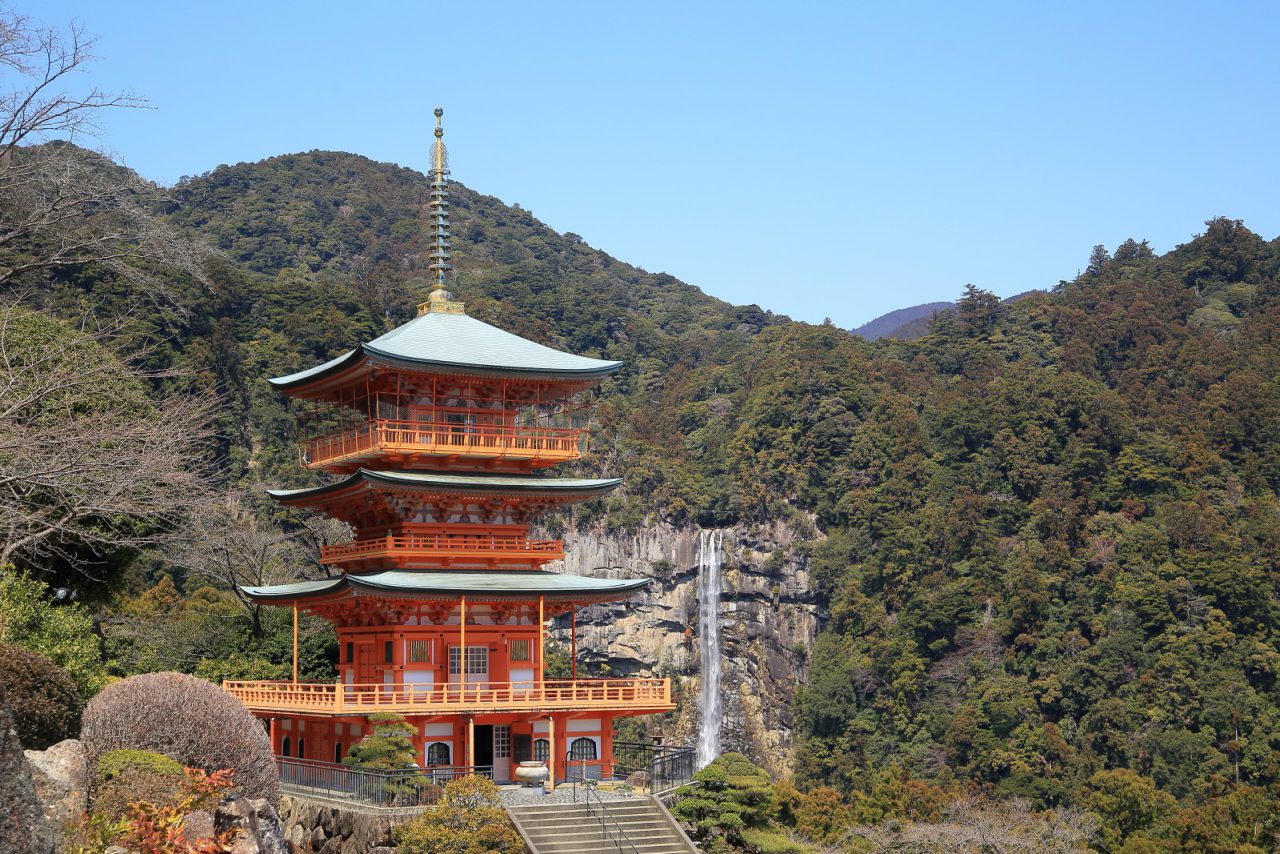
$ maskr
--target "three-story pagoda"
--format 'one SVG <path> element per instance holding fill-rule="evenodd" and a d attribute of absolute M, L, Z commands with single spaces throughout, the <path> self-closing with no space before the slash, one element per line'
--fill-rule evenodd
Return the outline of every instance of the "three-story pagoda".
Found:
<path fill-rule="evenodd" d="M 435 288 L 415 319 L 324 364 L 270 381 L 283 394 L 306 403 L 300 463 L 335 474 L 333 482 L 314 488 L 270 492 L 282 504 L 326 513 L 350 524 L 354 540 L 323 548 L 322 561 L 339 572 L 329 579 L 242 590 L 255 601 L 295 609 L 318 616 L 336 625 L 340 654 L 337 683 L 302 683 L 290 682 L 228 682 L 225 686 L 258 716 L 269 720 L 274 752 L 281 757 L 335 763 L 371 729 L 367 716 L 378 711 L 404 714 L 416 731 L 415 750 L 422 767 L 489 773 L 499 782 L 510 781 L 519 761 L 545 761 L 553 781 L 565 778 L 566 762 L 595 774 L 611 766 L 613 720 L 674 708 L 667 679 L 577 679 L 548 679 L 544 670 L 547 620 L 586 605 L 627 599 L 648 583 L 553 573 L 545 565 L 565 557 L 561 541 L 531 538 L 530 524 L 547 509 L 602 496 L 620 480 L 556 478 L 532 472 L 579 458 L 586 450 L 590 389 L 621 365 L 553 350 L 470 317 L 445 289 L 451 264 L 448 224 L 448 169 L 438 111 L 429 215 Z"/>

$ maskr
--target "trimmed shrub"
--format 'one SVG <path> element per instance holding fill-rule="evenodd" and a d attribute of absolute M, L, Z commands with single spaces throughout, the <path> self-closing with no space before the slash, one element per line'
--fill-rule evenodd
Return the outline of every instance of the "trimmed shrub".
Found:
<path fill-rule="evenodd" d="M 93 767 L 106 752 L 128 748 L 156 751 L 188 766 L 210 771 L 232 769 L 237 785 L 246 796 L 266 798 L 273 804 L 278 801 L 278 778 L 266 729 L 240 702 L 217 686 L 188 675 L 176 673 L 156 673 L 130 677 L 108 687 L 90 702 L 82 718 L 82 737 Z"/>
<path fill-rule="evenodd" d="M 133 804 L 145 802 L 160 808 L 175 807 L 182 799 L 187 779 L 180 765 L 176 773 L 163 773 L 139 767 L 125 767 L 108 781 L 102 783 L 94 794 L 92 802 L 93 814 L 105 816 L 113 821 L 129 816 Z"/>
<path fill-rule="evenodd" d="M 0 644 L 0 681 L 5 685 L 10 706 L 14 716 L 19 740 L 25 749 L 42 750 L 58 742 L 78 735 L 81 704 L 76 684 L 69 675 L 44 655 L 12 644 Z"/>
<path fill-rule="evenodd" d="M 446 783 L 439 804 L 412 820 L 394 827 L 392 833 L 400 854 L 519 854 L 525 850 L 523 842 L 502 806 L 498 787 L 490 780 L 480 777 L 461 777 Z"/>
<path fill-rule="evenodd" d="M 107 783 L 127 771 L 135 769 L 157 774 L 183 776 L 183 767 L 180 763 L 168 756 L 150 751 L 134 749 L 118 749 L 105 752 L 97 760 L 95 768 L 97 783 Z"/>
<path fill-rule="evenodd" d="M 345 765 L 382 770 L 396 770 L 412 767 L 416 758 L 412 739 L 416 732 L 403 715 L 392 713 L 375 713 L 367 716 L 373 730 L 349 749 L 348 755 L 342 760 Z"/>

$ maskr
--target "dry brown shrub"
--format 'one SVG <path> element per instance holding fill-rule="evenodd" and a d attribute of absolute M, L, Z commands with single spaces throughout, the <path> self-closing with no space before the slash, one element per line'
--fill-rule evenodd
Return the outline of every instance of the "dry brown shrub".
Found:
<path fill-rule="evenodd" d="M 237 786 L 246 796 L 266 798 L 273 804 L 278 801 L 278 778 L 268 736 L 261 722 L 254 718 L 240 702 L 212 683 L 180 673 L 157 673 L 131 677 L 109 686 L 90 702 L 82 718 L 82 736 L 93 768 L 103 752 L 116 749 L 144 749 L 167 755 L 184 765 L 210 771 L 232 769 Z"/>
<path fill-rule="evenodd" d="M 93 803 L 93 812 L 118 820 L 129 815 L 131 806 L 139 802 L 147 802 L 159 807 L 171 807 L 177 805 L 183 797 L 187 777 L 183 774 L 162 774 L 140 768 L 128 768 L 112 779 L 102 784 L 94 794 Z"/>
<path fill-rule="evenodd" d="M 60 668 L 43 654 L 14 645 L 0 644 L 0 681 L 5 684 L 10 707 L 14 715 L 18 736 L 25 749 L 43 750 L 64 739 L 75 737 L 78 733 L 78 716 L 81 704 L 74 681 Z"/>

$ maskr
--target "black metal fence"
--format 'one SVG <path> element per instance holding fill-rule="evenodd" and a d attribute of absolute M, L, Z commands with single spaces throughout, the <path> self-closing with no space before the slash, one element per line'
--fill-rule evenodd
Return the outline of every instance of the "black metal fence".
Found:
<path fill-rule="evenodd" d="M 660 792 L 685 784 L 691 780 L 695 771 L 696 756 L 693 748 L 671 746 L 641 742 L 613 742 L 614 774 L 616 778 L 625 778 L 637 772 L 645 772 L 645 783 L 652 792 Z"/>
<path fill-rule="evenodd" d="M 275 756 L 281 785 L 302 794 L 312 794 L 384 807 L 433 806 L 439 799 L 445 784 L 454 779 L 469 776 L 492 777 L 492 766 L 431 767 L 426 769 L 376 770 L 318 761 Z"/>

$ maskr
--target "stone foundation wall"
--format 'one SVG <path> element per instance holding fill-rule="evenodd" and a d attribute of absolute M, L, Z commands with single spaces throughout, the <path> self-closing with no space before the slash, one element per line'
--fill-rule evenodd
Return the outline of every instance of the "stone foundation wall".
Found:
<path fill-rule="evenodd" d="M 395 854 L 391 834 L 392 825 L 411 819 L 419 810 L 386 811 L 362 808 L 356 805 L 345 806 L 284 794 L 280 798 L 278 812 L 286 839 L 306 854 Z"/>

